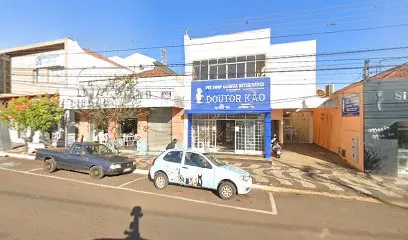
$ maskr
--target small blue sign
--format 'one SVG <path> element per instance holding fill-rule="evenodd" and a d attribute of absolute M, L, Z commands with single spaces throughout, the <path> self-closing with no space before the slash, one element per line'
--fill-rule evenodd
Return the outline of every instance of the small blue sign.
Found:
<path fill-rule="evenodd" d="M 249 78 L 247 79 L 215 80 L 203 81 L 193 81 L 191 89 L 191 112 L 197 113 L 204 112 L 202 113 L 230 112 L 240 113 L 257 111 L 258 112 L 265 112 L 271 110 L 270 95 L 270 78 Z"/>
<path fill-rule="evenodd" d="M 342 116 L 359 116 L 360 106 L 360 100 L 359 95 L 357 92 L 356 94 L 352 94 L 344 97 L 342 99 Z"/>

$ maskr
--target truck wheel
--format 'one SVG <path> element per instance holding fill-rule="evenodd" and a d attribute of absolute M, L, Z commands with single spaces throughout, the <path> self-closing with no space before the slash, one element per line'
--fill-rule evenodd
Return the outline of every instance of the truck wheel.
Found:
<path fill-rule="evenodd" d="M 100 179 L 104 177 L 104 173 L 102 168 L 98 166 L 94 166 L 90 168 L 90 172 L 89 173 L 92 179 Z"/>
<path fill-rule="evenodd" d="M 236 194 L 236 188 L 231 182 L 225 181 L 220 184 L 218 188 L 218 192 L 220 197 L 225 200 L 229 200 L 233 198 Z"/>
<path fill-rule="evenodd" d="M 168 185 L 168 179 L 167 175 L 162 172 L 159 172 L 155 174 L 154 180 L 154 184 L 157 189 L 162 190 L 166 189 Z"/>
<path fill-rule="evenodd" d="M 52 159 L 48 159 L 44 161 L 43 166 L 43 170 L 46 172 L 51 173 L 55 171 L 56 171 L 57 168 L 56 165 L 55 161 Z"/>

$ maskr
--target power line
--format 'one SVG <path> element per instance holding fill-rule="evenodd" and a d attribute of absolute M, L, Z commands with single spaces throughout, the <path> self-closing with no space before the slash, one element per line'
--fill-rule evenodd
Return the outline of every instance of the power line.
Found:
<path fill-rule="evenodd" d="M 403 3 L 407 3 L 405 1 L 389 3 L 390 2 L 383 0 L 378 1 L 371 1 L 349 4 L 345 4 L 326 7 L 310 9 L 298 11 L 291 12 L 297 14 L 294 16 L 286 16 L 286 14 L 278 13 L 274 16 L 270 14 L 266 15 L 259 16 L 245 17 L 242 19 L 236 19 L 235 21 L 227 20 L 222 21 L 228 24 L 204 24 L 199 26 L 212 26 L 210 27 L 225 26 L 239 24 L 241 24 L 247 21 L 252 22 L 258 22 L 264 20 L 274 20 L 274 21 L 283 19 L 288 18 L 292 19 L 307 16 L 311 16 L 323 14 L 327 13 L 327 10 L 332 9 L 338 9 L 342 12 L 347 11 L 347 12 L 352 11 L 362 10 L 374 8 L 374 9 L 379 6 L 374 5 L 375 3 L 384 2 L 386 7 Z M 356 8 L 348 8 L 348 6 L 364 5 L 368 3 L 370 5 L 368 6 Z M 322 10 L 324 12 L 317 13 Z M 297 13 L 307 13 L 305 14 L 299 14 Z"/>
<path fill-rule="evenodd" d="M 264 71 L 261 73 L 281 73 L 300 72 L 307 72 L 314 71 L 312 72 L 325 71 L 332 71 L 347 70 L 351 70 L 360 69 L 363 67 L 359 66 L 355 66 L 357 67 L 351 67 L 329 68 L 318 68 L 302 69 L 290 70 L 268 71 Z M 101 77 L 105 77 L 108 79 L 104 79 L 100 81 L 105 81 L 110 79 L 108 78 L 114 78 L 110 80 L 112 80 L 123 77 L 132 77 L 128 75 L 119 76 L 121 75 L 79 75 L 81 76 L 73 75 L 65 75 L 64 77 L 80 78 Z M 10 74 L 13 76 L 23 76 L 34 77 L 34 75 L 30 74 Z M 380 67 L 393 67 L 398 66 L 400 65 L 383 65 Z M 193 74 L 180 74 L 176 76 L 193 76 Z M 47 74 L 43 75 L 38 75 L 36 76 L 50 77 L 48 76 L 50 75 Z M 100 80 L 90 80 L 88 81 L 81 81 L 83 82 L 87 82 L 98 81 Z M 379 67 L 377 66 L 370 66 L 373 67 Z M 154 77 L 153 75 L 152 78 Z M 167 80 L 162 80 L 165 81 Z"/>
<path fill-rule="evenodd" d="M 408 24 L 397 24 L 381 26 L 351 29 L 343 30 L 339 30 L 320 32 L 308 33 L 298 34 L 286 35 L 271 37 L 270 36 L 266 37 L 251 38 L 231 40 L 218 41 L 202 43 L 183 44 L 173 45 L 154 46 L 146 47 L 133 48 L 123 49 L 117 49 L 109 50 L 95 51 L 93 52 L 99 53 L 122 52 L 131 51 L 146 50 L 150 49 L 173 48 L 208 45 L 215 44 L 219 44 L 235 42 L 251 41 L 267 39 L 287 38 L 290 37 L 308 36 L 315 35 L 330 34 L 337 33 L 350 32 L 370 30 L 377 29 L 381 29 L 399 27 L 407 27 Z M 87 54 L 89 54 L 84 51 L 80 52 L 76 52 L 53 54 L 54 55 Z"/>

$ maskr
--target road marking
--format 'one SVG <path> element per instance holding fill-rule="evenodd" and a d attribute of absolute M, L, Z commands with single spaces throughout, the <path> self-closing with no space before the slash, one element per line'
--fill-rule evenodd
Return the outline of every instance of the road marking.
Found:
<path fill-rule="evenodd" d="M 271 205 L 271 212 L 273 215 L 277 215 L 277 209 L 276 205 L 272 192 L 269 192 L 269 197 Z"/>
<path fill-rule="evenodd" d="M 55 179 L 78 183 L 105 188 L 120 190 L 155 196 L 157 196 L 171 199 L 175 199 L 184 201 L 208 205 L 219 207 L 251 212 L 273 215 L 274 214 L 270 211 L 261 210 L 241 207 L 221 204 L 199 200 L 192 199 L 183 197 L 173 196 L 157 193 L 138 190 L 123 187 L 119 187 L 106 185 L 83 181 L 72 179 L 65 178 L 56 176 L 39 174 L 32 172 L 28 172 L 20 171 L 12 169 L 2 168 L 0 166 L 0 170 L 11 172 L 19 173 L 29 175 Z"/>
<path fill-rule="evenodd" d="M 140 180 L 145 179 L 148 177 L 146 176 L 144 177 L 138 178 L 123 184 L 117 187 L 121 188 L 124 187 L 124 186 L 137 181 Z"/>
<path fill-rule="evenodd" d="M 43 170 L 43 168 L 34 168 L 36 169 L 32 169 L 28 171 L 25 172 L 32 172 L 40 170 Z"/>
<path fill-rule="evenodd" d="M 14 167 L 20 165 L 21 165 L 21 163 L 11 162 L 6 162 L 4 163 L 0 163 L 0 167 L 6 167 L 4 168 L 10 167 Z"/>

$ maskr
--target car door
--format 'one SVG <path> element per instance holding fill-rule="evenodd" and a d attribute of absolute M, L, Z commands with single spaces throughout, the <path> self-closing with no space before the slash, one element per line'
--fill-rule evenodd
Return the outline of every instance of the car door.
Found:
<path fill-rule="evenodd" d="M 184 159 L 181 170 L 181 175 L 184 179 L 184 184 L 186 185 L 200 187 L 205 188 L 214 189 L 214 179 L 215 167 L 201 154 L 193 152 L 187 151 L 185 154 Z"/>
<path fill-rule="evenodd" d="M 172 150 L 165 154 L 162 159 L 163 159 L 162 163 L 160 168 L 167 174 L 169 182 L 174 183 L 183 184 L 183 180 L 181 177 L 181 163 L 183 158 L 184 152 L 180 150 Z"/>
<path fill-rule="evenodd" d="M 79 170 L 78 162 L 80 158 L 81 148 L 81 146 L 79 145 L 74 145 L 70 150 L 66 159 L 64 160 L 66 168 L 70 170 Z"/>
<path fill-rule="evenodd" d="M 86 149 L 81 145 L 75 145 L 71 150 L 68 157 L 66 161 L 69 166 L 69 169 L 77 171 L 84 171 L 88 170 L 87 166 L 88 162 L 86 159 L 87 158 L 87 154 L 82 154 L 85 153 L 86 153 Z"/>

